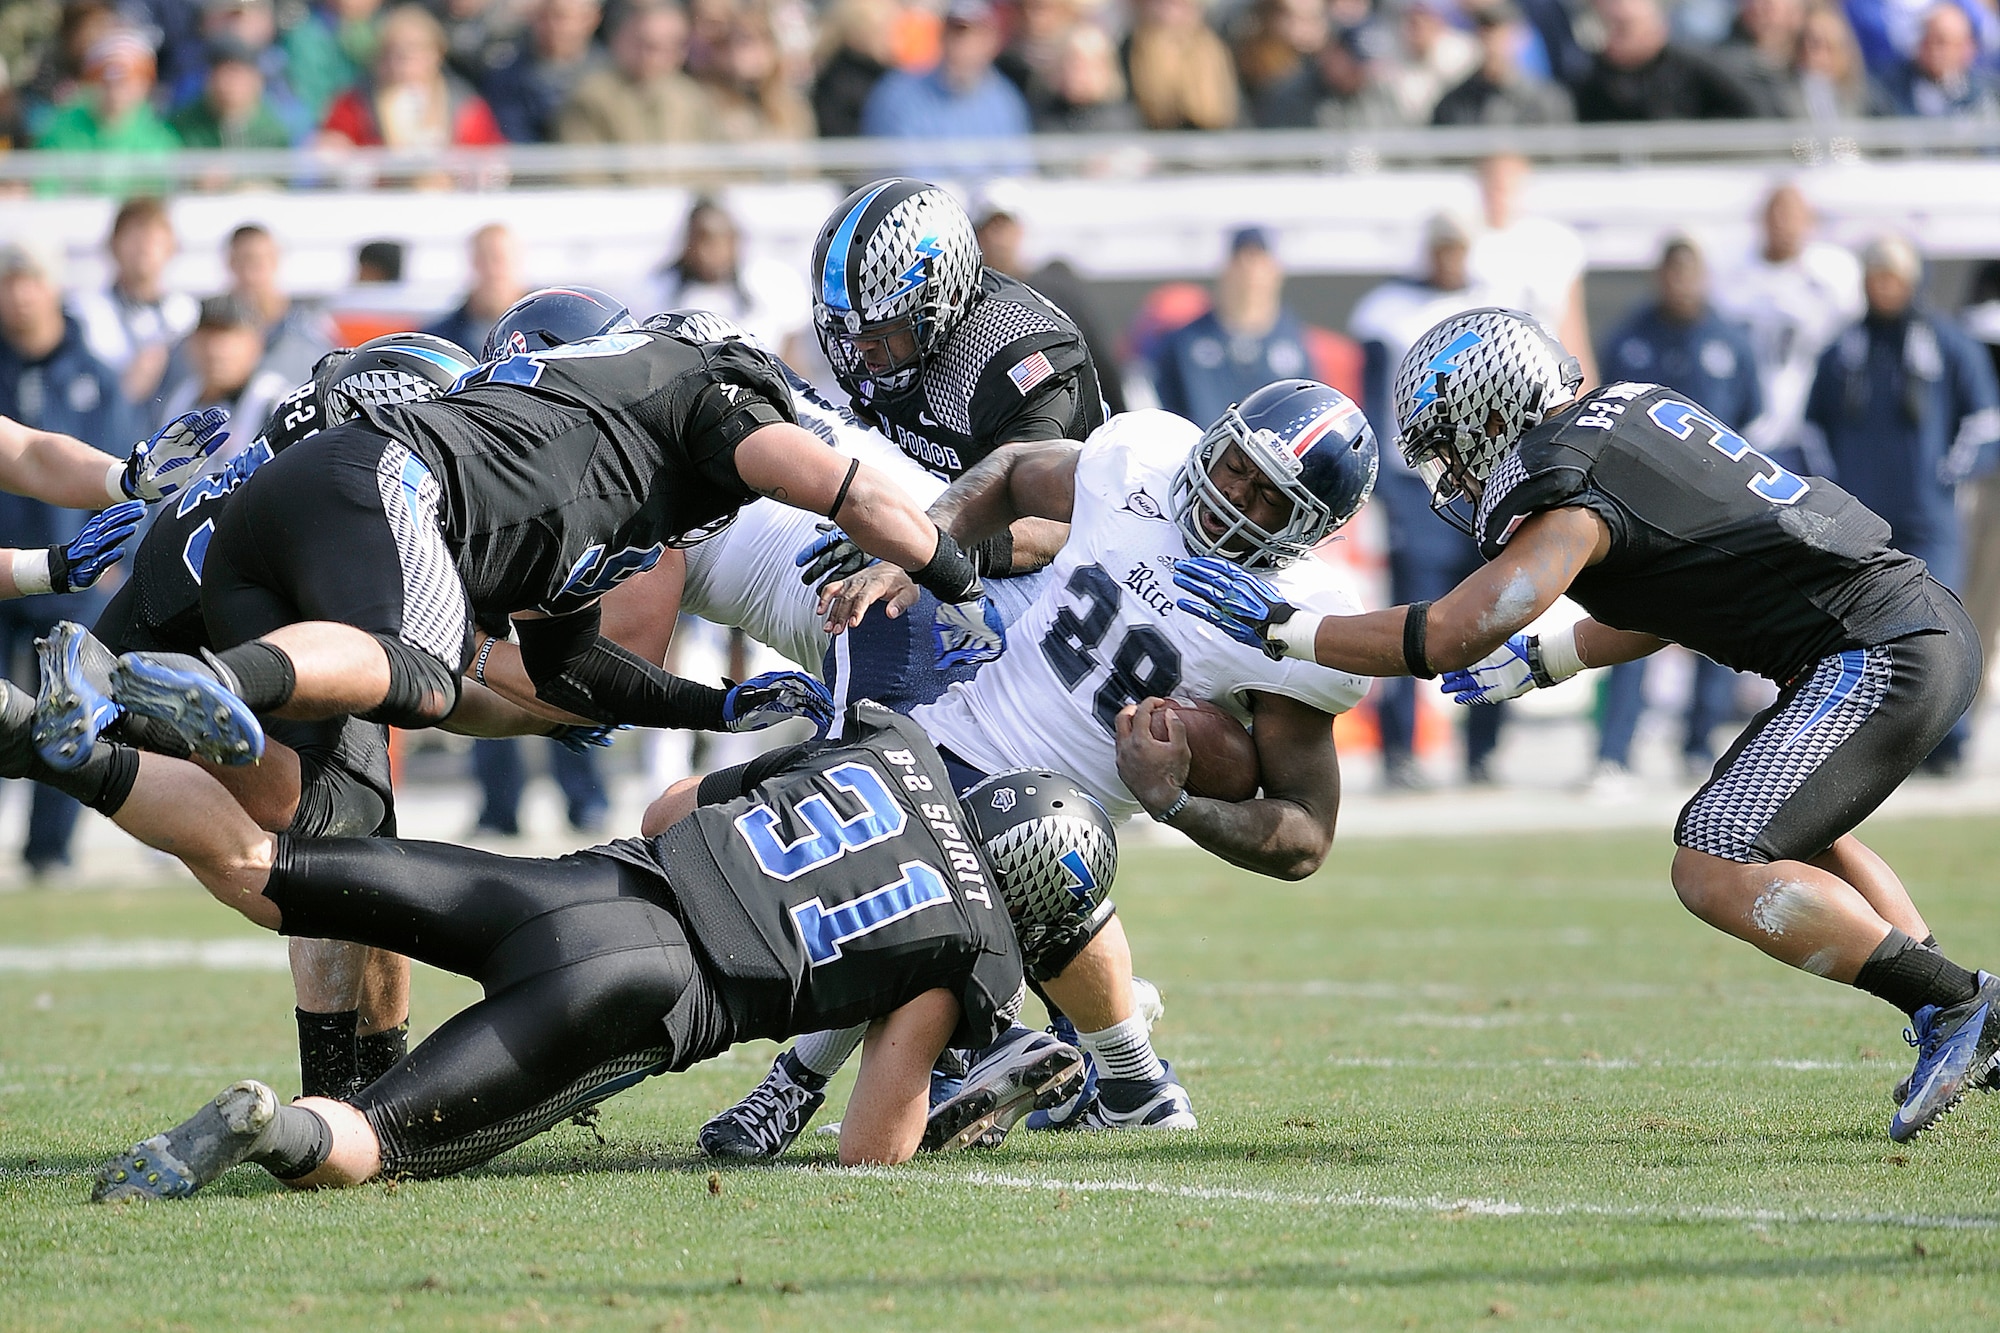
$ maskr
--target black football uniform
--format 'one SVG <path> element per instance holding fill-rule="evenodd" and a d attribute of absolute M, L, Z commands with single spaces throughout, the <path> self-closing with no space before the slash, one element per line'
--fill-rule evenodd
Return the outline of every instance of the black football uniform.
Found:
<path fill-rule="evenodd" d="M 988 268 L 981 279 L 981 297 L 939 350 L 927 358 L 914 388 L 892 398 L 853 401 L 857 415 L 880 430 L 914 460 L 938 476 L 953 480 L 1005 442 L 1059 439 L 1083 440 L 1106 419 L 1096 371 L 1080 330 L 1067 314 L 1022 282 Z"/>
<path fill-rule="evenodd" d="M 866 702 L 849 710 L 844 743 L 791 747 L 732 772 L 742 794 L 700 810 L 658 838 L 626 840 L 549 861 L 509 858 L 442 844 L 282 838 L 267 895 L 281 908 L 284 932 L 346 939 L 405 954 L 479 980 L 487 998 L 454 1018 L 353 1101 L 378 1132 L 390 1174 L 444 1174 L 483 1161 L 651 1074 L 684 1069 L 750 1037 L 778 1038 L 881 1018 L 928 989 L 948 990 L 962 1007 L 954 1043 L 982 1048 L 1008 1027 L 1023 995 L 1023 960 L 997 885 L 963 819 L 937 753 L 912 722 Z"/>
<path fill-rule="evenodd" d="M 769 361 L 739 343 L 697 345 L 648 331 L 630 331 L 495 362 L 468 376 L 446 397 L 421 404 L 364 404 L 362 418 L 334 428 L 260 468 L 218 524 L 203 605 L 211 634 L 227 647 L 301 619 L 334 620 L 401 641 L 462 670 L 474 615 L 574 611 L 657 562 L 666 546 L 698 539 L 755 497 L 733 469 L 734 446 L 764 424 L 795 420 L 784 381 Z"/>
<path fill-rule="evenodd" d="M 1602 386 L 1528 434 L 1487 480 L 1475 522 L 1483 556 L 1495 558 L 1527 517 L 1553 508 L 1584 507 L 1601 517 L 1610 533 L 1610 552 L 1576 577 L 1567 594 L 1601 623 L 1678 642 L 1729 667 L 1763 674 L 1783 687 L 1778 702 L 1752 722 L 1682 813 L 1677 838 L 1683 846 L 1742 862 L 1815 856 L 1872 811 L 1929 752 L 1969 704 L 1979 673 L 1979 644 L 1955 596 L 1929 576 L 1921 560 L 1890 549 L 1888 523 L 1825 478 L 1795 476 L 1752 449 L 1739 433 L 1678 392 L 1645 383 Z"/>
<path fill-rule="evenodd" d="M 112 652 L 159 651 L 194 654 L 213 646 L 202 613 L 202 577 L 218 517 L 245 482 L 275 455 L 320 432 L 325 420 L 316 383 L 309 381 L 277 401 L 260 435 L 230 460 L 161 505 L 137 550 L 127 560 L 128 576 L 101 613 L 92 633 Z M 299 753 L 302 796 L 291 831 L 298 836 L 392 835 L 395 829 L 387 727 L 353 718 L 314 722 L 269 720 L 266 733 Z M 114 730 L 113 735 L 139 743 L 158 738 L 157 733 Z"/>

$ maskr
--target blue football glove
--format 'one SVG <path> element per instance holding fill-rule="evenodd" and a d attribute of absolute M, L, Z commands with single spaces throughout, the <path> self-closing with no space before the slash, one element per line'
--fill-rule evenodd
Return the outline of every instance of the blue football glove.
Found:
<path fill-rule="evenodd" d="M 626 725 L 604 725 L 590 726 L 578 724 L 570 724 L 557 727 L 548 733 L 548 737 L 572 753 L 586 756 L 594 747 L 609 747 L 616 732 L 627 729 Z"/>
<path fill-rule="evenodd" d="M 992 661 L 1004 654 L 1007 645 L 1005 628 L 997 609 L 988 597 L 972 602 L 939 604 L 933 623 L 937 667 L 942 671 L 965 665 L 977 665 Z"/>
<path fill-rule="evenodd" d="M 1260 649 L 1275 661 L 1285 657 L 1284 646 L 1270 637 L 1269 627 L 1289 621 L 1297 610 L 1272 584 L 1232 562 L 1214 556 L 1175 561 L 1173 578 L 1176 585 L 1196 596 L 1177 600 L 1179 608 L 1213 625 L 1240 643 Z"/>
<path fill-rule="evenodd" d="M 89 588 L 121 557 L 145 515 L 145 505 L 137 501 L 127 501 L 108 508 L 92 517 L 70 542 L 50 547 L 48 552 L 51 592 L 66 593 Z"/>
<path fill-rule="evenodd" d="M 202 465 L 228 438 L 229 411 L 218 406 L 177 416 L 147 440 L 135 446 L 126 463 L 120 486 L 128 497 L 149 502 L 171 497 L 202 472 Z"/>
<path fill-rule="evenodd" d="M 1460 705 L 1490 704 L 1517 697 L 1539 687 L 1529 655 L 1530 635 L 1518 634 L 1508 639 L 1499 649 L 1468 668 L 1445 672 L 1440 679 L 1441 687 Z"/>
<path fill-rule="evenodd" d="M 804 717 L 813 722 L 818 733 L 823 736 L 833 720 L 834 702 L 825 685 L 815 678 L 799 671 L 786 670 L 766 673 L 729 688 L 724 701 L 724 729 L 730 732 L 751 732 L 774 726 L 792 717 Z"/>
<path fill-rule="evenodd" d="M 828 521 L 816 526 L 820 536 L 798 552 L 794 564 L 802 569 L 801 579 L 804 584 L 817 589 L 829 582 L 843 579 L 876 562 L 856 545 L 843 530 Z"/>

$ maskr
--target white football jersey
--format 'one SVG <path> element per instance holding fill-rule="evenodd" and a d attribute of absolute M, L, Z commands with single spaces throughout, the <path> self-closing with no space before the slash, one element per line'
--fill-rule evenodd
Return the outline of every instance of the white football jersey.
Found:
<path fill-rule="evenodd" d="M 1761 377 L 1765 410 L 1754 422 L 1736 423 L 1756 448 L 1768 450 L 1799 445 L 1806 407 L 1821 352 L 1849 325 L 1860 318 L 1865 306 L 1859 261 L 1843 247 L 1814 242 L 1792 259 L 1775 264 L 1757 254 L 1713 285 L 1713 301 L 1719 312 L 1746 325 Z"/>
<path fill-rule="evenodd" d="M 796 554 L 817 537 L 818 515 L 762 498 L 743 508 L 733 523 L 713 537 L 689 549 L 682 611 L 722 625 L 737 627 L 810 672 L 819 673 L 829 640 L 816 609 L 816 593 L 801 581 Z M 797 382 L 793 384 L 793 399 L 800 423 L 833 447 L 892 477 L 920 504 L 928 506 L 947 485 L 914 462 L 885 437 Z"/>
<path fill-rule="evenodd" d="M 1274 661 L 1177 607 L 1172 564 L 1191 555 L 1169 509 L 1174 474 L 1201 438 L 1201 428 L 1164 411 L 1121 414 L 1093 433 L 1078 455 L 1071 536 L 1044 577 L 1040 596 L 1009 630 L 1006 654 L 911 715 L 938 743 L 985 773 L 1046 766 L 1079 781 L 1119 820 L 1140 808 L 1116 772 L 1114 719 L 1123 706 L 1151 695 L 1218 704 L 1248 725 L 1250 691 L 1286 696 L 1333 715 L 1349 709 L 1365 695 L 1369 679 L 1297 660 Z M 1359 613 L 1360 602 L 1337 569 L 1310 556 L 1271 578 L 1289 600 L 1318 614 Z"/>

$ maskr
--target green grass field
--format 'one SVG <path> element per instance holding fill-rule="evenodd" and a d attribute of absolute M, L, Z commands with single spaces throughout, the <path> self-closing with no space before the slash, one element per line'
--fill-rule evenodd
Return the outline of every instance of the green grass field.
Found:
<path fill-rule="evenodd" d="M 1321 875 L 1301 886 L 1258 881 L 1196 854 L 1132 853 L 1118 887 L 1143 971 L 1166 990 L 1169 1015 L 1155 1035 L 1194 1093 L 1204 1128 L 1184 1137 L 1016 1135 L 1005 1147 L 871 1173 L 833 1169 L 829 1139 L 809 1137 L 784 1168 L 714 1172 L 692 1153 L 695 1127 L 760 1073 L 771 1049 L 759 1046 L 614 1099 L 596 1129 L 565 1127 L 464 1178 L 296 1197 L 247 1168 L 187 1204 L 101 1208 L 84 1204 L 88 1172 L 102 1156 L 178 1119 L 234 1076 L 297 1087 L 288 983 L 271 971 L 0 972 L 0 1325 L 11 1328 L 471 1327 L 1061 1329 L 1092 1327 L 1631 1328 L 1946 1327 L 2000 1308 L 2000 1208 L 1992 1183 L 2000 1100 L 1980 1098 L 1907 1150 L 1887 1141 L 1888 1087 L 1908 1066 L 1897 1015 L 1855 992 L 1785 970 L 1687 918 L 1666 887 L 1667 838 L 1655 834 L 1344 844 Z M 1907 877 L 1951 953 L 1969 961 L 2000 960 L 2000 824 L 1966 821 L 1879 824 L 1870 836 Z M 191 889 L 14 894 L 0 899 L 0 939 L 7 947 L 102 939 L 216 940 L 257 934 Z M 433 1024 L 474 993 L 463 981 L 419 973 L 417 1024 Z"/>

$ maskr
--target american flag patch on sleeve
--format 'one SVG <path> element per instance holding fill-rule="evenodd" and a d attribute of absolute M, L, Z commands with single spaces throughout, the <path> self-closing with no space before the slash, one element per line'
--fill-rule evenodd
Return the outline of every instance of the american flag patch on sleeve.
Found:
<path fill-rule="evenodd" d="M 1044 352 L 1037 351 L 1023 359 L 1008 371 L 1008 376 L 1023 396 L 1054 374 L 1054 369 Z"/>

